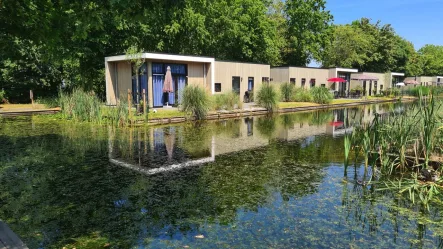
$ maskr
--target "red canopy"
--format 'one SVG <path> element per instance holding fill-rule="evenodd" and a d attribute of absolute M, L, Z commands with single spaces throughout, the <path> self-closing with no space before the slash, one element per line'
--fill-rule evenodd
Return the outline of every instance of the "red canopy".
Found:
<path fill-rule="evenodd" d="M 339 126 L 345 124 L 341 121 L 333 121 L 329 123 L 331 126 Z"/>
<path fill-rule="evenodd" d="M 331 78 L 326 81 L 331 82 L 345 82 L 347 81 L 341 78 Z"/>

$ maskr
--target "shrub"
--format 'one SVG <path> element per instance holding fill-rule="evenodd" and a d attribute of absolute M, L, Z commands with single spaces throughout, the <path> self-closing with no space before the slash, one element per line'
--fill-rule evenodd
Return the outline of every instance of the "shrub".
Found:
<path fill-rule="evenodd" d="M 313 87 L 315 88 L 311 88 L 310 92 L 311 92 L 313 99 L 314 102 L 320 104 L 329 104 L 333 100 L 333 96 L 327 88 L 323 87 Z"/>
<path fill-rule="evenodd" d="M 6 95 L 5 90 L 1 89 L 3 90 L 0 90 L 0 104 L 3 103 L 7 103 Z"/>
<path fill-rule="evenodd" d="M 61 91 L 59 98 L 59 104 L 61 108 L 62 115 L 66 118 L 75 120 L 76 121 L 86 121 L 91 122 L 100 123 L 102 118 L 101 113 L 100 107 L 102 103 L 99 99 L 93 92 L 86 92 L 80 89 L 74 89 L 71 94 L 65 94 Z"/>
<path fill-rule="evenodd" d="M 213 108 L 216 110 L 233 110 L 237 105 L 237 108 L 241 108 L 242 106 L 239 95 L 234 92 L 229 92 L 231 93 L 218 94 L 213 96 Z"/>
<path fill-rule="evenodd" d="M 280 86 L 280 91 L 283 103 L 284 102 L 289 102 L 293 100 L 294 90 L 294 84 L 289 83 L 285 82 L 287 83 L 282 83 Z"/>
<path fill-rule="evenodd" d="M 311 102 L 313 101 L 313 97 L 310 91 L 303 88 L 296 88 L 294 89 L 294 93 L 292 99 L 292 100 L 296 102 Z"/>
<path fill-rule="evenodd" d="M 268 83 L 263 83 L 257 94 L 256 99 L 257 102 L 259 106 L 266 108 L 269 112 L 273 112 L 277 110 L 278 108 L 278 102 L 279 98 L 278 93 L 274 88 L 273 86 Z"/>
<path fill-rule="evenodd" d="M 210 99 L 206 91 L 202 88 L 198 86 L 186 86 L 183 91 L 182 110 L 187 113 L 192 113 L 198 121 L 199 120 L 204 119 L 206 116 L 210 106 Z"/>

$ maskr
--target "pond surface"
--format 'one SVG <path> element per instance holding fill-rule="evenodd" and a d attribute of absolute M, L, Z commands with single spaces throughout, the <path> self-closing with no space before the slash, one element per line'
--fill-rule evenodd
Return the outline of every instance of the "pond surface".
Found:
<path fill-rule="evenodd" d="M 358 185 L 357 180 L 365 181 L 371 173 L 365 170 L 359 158 L 344 175 L 343 134 L 351 131 L 353 126 L 370 121 L 375 113 L 387 113 L 405 109 L 400 105 L 370 105 L 356 108 L 282 115 L 271 117 L 253 117 L 241 119 L 160 127 L 145 127 L 122 129 L 57 121 L 46 117 L 2 118 L 0 124 L 0 219 L 6 222 L 30 248 L 60 248 L 64 246 L 82 248 L 89 242 L 89 248 L 101 247 L 116 248 L 365 248 L 443 248 L 443 203 L 432 203 L 429 209 L 411 203 L 406 196 L 397 195 L 397 191 L 377 191 L 385 184 L 375 181 L 366 186 Z"/>

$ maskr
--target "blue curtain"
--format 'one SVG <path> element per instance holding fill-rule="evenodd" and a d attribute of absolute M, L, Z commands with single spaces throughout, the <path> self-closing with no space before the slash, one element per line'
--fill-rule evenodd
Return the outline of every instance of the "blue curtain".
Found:
<path fill-rule="evenodd" d="M 179 76 L 178 79 L 178 87 L 177 91 L 178 97 L 178 103 L 180 104 L 182 103 L 182 99 L 183 91 L 186 85 L 186 77 L 184 76 Z"/>
<path fill-rule="evenodd" d="M 147 76 L 148 75 L 144 74 L 140 76 L 140 82 L 139 80 L 140 88 L 141 100 L 143 100 L 143 94 L 142 96 L 143 90 L 144 88 L 145 90 L 146 101 L 147 99 L 148 101 L 148 89 Z"/>
<path fill-rule="evenodd" d="M 166 64 L 166 69 L 168 65 L 169 66 L 171 67 L 171 73 L 174 74 L 186 74 L 186 67 L 185 65 L 175 64 Z"/>
<path fill-rule="evenodd" d="M 153 74 L 162 74 L 166 73 L 164 71 L 163 64 L 157 63 L 153 63 L 152 66 L 152 70 Z"/>
<path fill-rule="evenodd" d="M 163 84 L 164 80 L 163 79 L 163 75 L 153 75 L 153 102 L 154 106 L 163 106 L 162 98 L 163 96 Z"/>
<path fill-rule="evenodd" d="M 173 76 L 172 91 L 174 92 L 169 93 L 168 100 L 169 105 L 171 105 L 175 104 L 175 88 L 174 90 L 175 84 L 175 80 Z"/>
<path fill-rule="evenodd" d="M 254 87 L 254 80 L 252 79 L 248 79 L 248 89 L 249 91 L 253 89 Z"/>

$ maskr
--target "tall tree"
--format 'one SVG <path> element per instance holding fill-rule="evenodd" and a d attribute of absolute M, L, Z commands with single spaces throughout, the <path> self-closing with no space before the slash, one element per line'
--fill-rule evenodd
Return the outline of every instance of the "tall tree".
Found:
<path fill-rule="evenodd" d="M 423 74 L 429 76 L 443 75 L 443 46 L 431 45 L 428 44 L 418 50 L 418 54 L 419 53 L 421 57 L 421 61 L 423 68 Z"/>
<path fill-rule="evenodd" d="M 297 66 L 304 66 L 314 60 L 320 60 L 326 44 L 330 38 L 330 29 L 333 16 L 325 8 L 326 0 L 287 0 L 285 11 L 287 15 L 287 22 L 288 30 L 287 37 L 289 45 L 288 48 L 288 52 L 285 57 L 287 63 Z"/>

